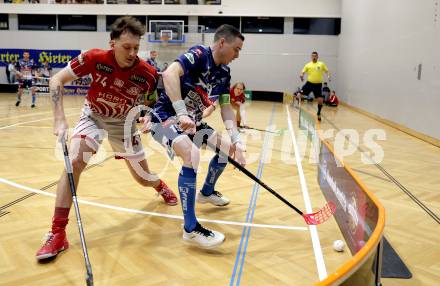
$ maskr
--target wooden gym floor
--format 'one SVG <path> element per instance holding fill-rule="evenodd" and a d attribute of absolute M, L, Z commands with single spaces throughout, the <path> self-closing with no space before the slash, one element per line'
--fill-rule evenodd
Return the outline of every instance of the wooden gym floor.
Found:
<path fill-rule="evenodd" d="M 181 206 L 166 206 L 153 189 L 143 188 L 131 178 L 124 162 L 112 158 L 109 145 L 106 141 L 95 159 L 82 176 L 79 186 L 80 209 L 96 285 L 313 285 L 324 272 L 331 273 L 350 257 L 348 251 L 337 253 L 332 249 L 332 241 L 343 238 L 333 218 L 317 228 L 320 247 L 313 249 L 311 231 L 294 211 L 238 171 L 228 165 L 216 188 L 231 199 L 231 204 L 224 208 L 196 205 L 198 219 L 205 219 L 204 225 L 226 233 L 226 242 L 215 250 L 204 250 L 185 245 L 181 238 Z M 64 166 L 52 132 L 53 121 L 49 97 L 42 96 L 37 99 L 37 108 L 31 110 L 29 96 L 25 96 L 21 105 L 17 109 L 14 94 L 0 94 L 0 258 L 0 285 L 84 285 L 85 269 L 74 212 L 71 210 L 68 236 L 71 246 L 54 260 L 43 264 L 35 262 L 35 253 L 42 244 L 42 238 L 49 229 L 53 212 L 55 185 Z M 345 159 L 383 204 L 386 210 L 385 235 L 414 275 L 411 280 L 383 279 L 383 285 L 435 285 L 440 279 L 440 225 L 412 200 L 403 190 L 409 191 L 436 214 L 440 215 L 440 201 L 438 168 L 440 160 L 440 149 L 344 107 L 335 108 L 324 107 L 322 129 L 356 129 L 361 136 L 370 128 L 384 129 L 387 139 L 378 143 L 385 153 L 380 170 L 377 166 L 363 164 L 359 150 Z M 281 103 L 253 102 L 247 108 L 248 124 L 252 127 L 263 129 L 270 125 L 275 133 L 247 130 L 241 135 L 247 139 L 248 169 L 292 203 L 304 211 L 304 202 L 293 152 L 291 134 L 288 128 L 286 108 Z M 177 194 L 177 174 L 181 164 L 177 161 L 169 162 L 163 149 L 151 139 L 151 135 L 143 135 L 143 142 L 150 166 Z M 316 180 L 316 165 L 310 164 L 307 153 L 302 163 L 312 206 L 316 210 L 325 203 Z M 66 97 L 64 106 L 70 127 L 74 127 L 82 107 L 83 97 Z M 202 186 L 209 160 L 214 154 L 209 151 L 202 151 L 202 161 L 197 185 Z M 220 116 L 217 112 L 207 122 L 222 131 Z M 298 112 L 290 107 L 291 120 L 296 129 Z M 323 262 L 317 262 L 321 249 Z"/>

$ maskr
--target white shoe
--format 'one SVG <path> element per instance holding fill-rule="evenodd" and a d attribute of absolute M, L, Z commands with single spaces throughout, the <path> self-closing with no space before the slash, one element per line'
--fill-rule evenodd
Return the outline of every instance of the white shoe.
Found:
<path fill-rule="evenodd" d="M 223 243 L 225 239 L 225 237 L 222 233 L 204 228 L 204 227 L 197 223 L 196 227 L 193 231 L 189 233 L 183 228 L 183 238 L 185 242 L 191 244 L 196 245 L 200 247 L 208 249 L 213 248 Z"/>
<path fill-rule="evenodd" d="M 227 197 L 223 196 L 220 192 L 216 191 L 214 191 L 211 195 L 207 196 L 203 195 L 200 190 L 196 196 L 197 203 L 198 202 L 203 204 L 208 203 L 210 203 L 216 206 L 225 206 L 229 204 L 231 202 L 230 201 Z"/>

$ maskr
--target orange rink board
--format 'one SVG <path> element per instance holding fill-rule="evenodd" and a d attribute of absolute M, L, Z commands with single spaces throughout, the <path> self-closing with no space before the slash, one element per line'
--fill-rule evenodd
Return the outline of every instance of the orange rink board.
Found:
<path fill-rule="evenodd" d="M 203 250 L 185 245 L 181 238 L 181 208 L 166 206 L 153 190 L 143 188 L 132 179 L 124 163 L 111 157 L 109 143 L 104 141 L 103 147 L 87 170 L 82 175 L 79 187 L 80 209 L 96 285 L 225 285 L 312 285 L 318 282 L 323 266 L 329 276 L 353 258 L 349 252 L 337 253 L 332 248 L 333 240 L 344 238 L 333 218 L 316 228 L 323 260 L 319 262 L 313 243 L 310 229 L 296 213 L 240 172 L 228 166 L 217 184 L 218 190 L 231 199 L 231 204 L 224 208 L 196 205 L 197 218 L 206 220 L 205 225 L 226 234 L 226 242 L 215 250 Z M 55 185 L 63 168 L 63 160 L 56 151 L 56 139 L 52 134 L 52 113 L 48 98 L 39 97 L 36 109 L 32 110 L 25 98 L 21 107 L 16 108 L 14 95 L 2 94 L 0 98 L 0 131 L 2 135 L 0 146 L 0 207 L 0 285 L 84 285 L 85 269 L 74 214 L 71 210 L 68 232 L 71 247 L 54 260 L 44 264 L 37 263 L 34 256 L 41 244 L 41 239 L 48 230 L 53 212 Z M 387 214 L 387 221 L 384 233 L 413 273 L 412 280 L 382 279 L 383 285 L 434 285 L 439 279 L 438 225 L 405 195 L 372 167 L 361 162 L 359 153 L 344 158 L 385 207 Z M 293 204 L 304 211 L 305 205 L 287 121 L 287 113 L 283 104 L 253 101 L 247 110 L 249 126 L 261 129 L 269 128 L 275 133 L 245 130 L 248 169 Z M 440 154 L 439 149 L 382 125 L 388 135 L 388 139 L 379 143 L 385 150 L 384 166 L 438 214 L 440 199 L 435 191 L 436 180 L 417 182 L 418 175 L 400 170 L 414 169 L 414 164 L 398 158 L 403 152 L 395 149 L 404 139 L 418 148 L 419 156 L 426 156 L 423 177 L 436 168 L 429 168 L 430 162 L 439 162 Z M 160 175 L 172 189 L 177 191 L 177 174 L 180 169 L 179 161 L 169 162 L 164 151 L 146 134 L 142 138 L 151 169 Z M 329 116 L 322 123 L 323 129 L 332 127 L 329 122 L 344 128 L 355 128 L 362 132 L 369 126 L 378 123 L 343 107 L 339 107 L 337 111 L 324 107 L 323 115 Z M 317 165 L 309 163 L 306 152 L 302 165 L 312 206 L 315 211 L 326 203 L 317 181 Z M 65 97 L 65 109 L 70 128 L 76 124 L 82 104 L 83 97 Z M 212 152 L 202 150 L 202 160 L 197 187 L 201 187 Z M 222 131 L 220 116 L 217 112 L 207 122 Z M 294 128 L 297 133 L 298 114 L 295 109 L 289 109 Z M 413 227 L 409 230 L 403 225 L 409 221 Z"/>

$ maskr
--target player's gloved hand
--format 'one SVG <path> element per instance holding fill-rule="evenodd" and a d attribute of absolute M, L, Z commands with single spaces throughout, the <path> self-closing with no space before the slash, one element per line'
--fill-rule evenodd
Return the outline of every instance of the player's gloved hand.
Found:
<path fill-rule="evenodd" d="M 195 134 L 196 128 L 195 122 L 187 115 L 181 115 L 179 116 L 178 117 L 178 123 L 180 128 L 188 134 Z"/>
<path fill-rule="evenodd" d="M 142 125 L 140 129 L 141 132 L 144 133 L 149 133 L 151 130 L 152 126 L 151 117 L 149 115 L 145 115 L 147 116 L 141 117 L 140 116 L 139 121 Z"/>
<path fill-rule="evenodd" d="M 231 148 L 232 158 L 236 161 L 242 166 L 244 167 L 246 164 L 246 160 L 244 154 L 246 152 L 241 142 L 236 142 L 238 143 L 232 144 Z"/>
<path fill-rule="evenodd" d="M 302 83 L 304 80 L 304 78 L 301 74 L 300 79 Z"/>

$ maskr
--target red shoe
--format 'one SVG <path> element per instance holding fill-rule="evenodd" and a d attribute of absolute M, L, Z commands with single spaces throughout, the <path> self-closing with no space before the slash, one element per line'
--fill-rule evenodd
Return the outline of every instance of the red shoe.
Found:
<path fill-rule="evenodd" d="M 37 260 L 41 260 L 56 256 L 58 253 L 69 248 L 69 244 L 67 240 L 65 231 L 61 231 L 54 234 L 54 233 L 50 232 L 46 234 L 47 238 L 46 242 L 36 254 L 36 258 Z"/>
<path fill-rule="evenodd" d="M 159 196 L 160 194 L 163 198 L 166 204 L 170 205 L 171 206 L 177 205 L 178 200 L 176 196 L 170 188 L 161 180 L 159 186 L 158 186 L 155 188 L 158 193 Z"/>

